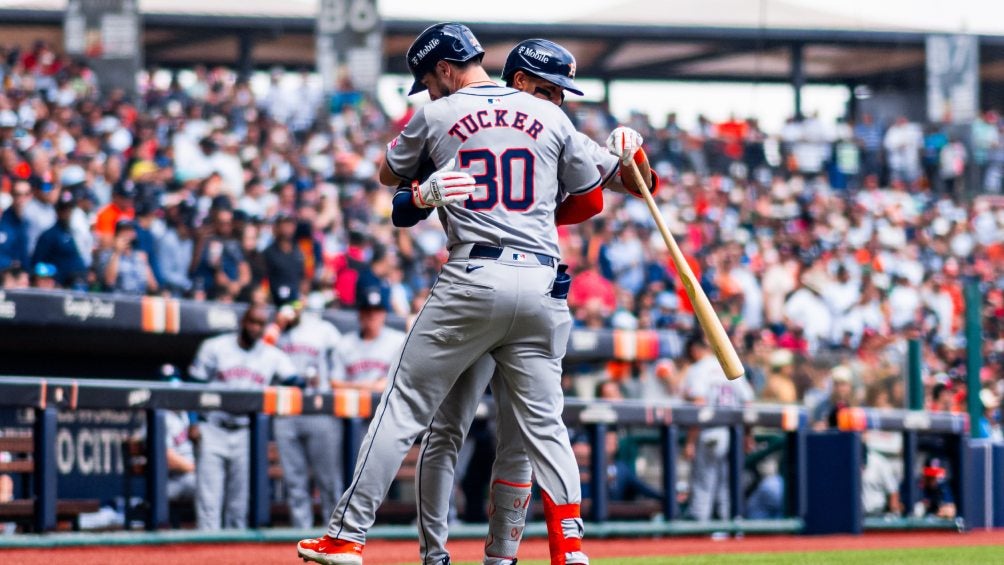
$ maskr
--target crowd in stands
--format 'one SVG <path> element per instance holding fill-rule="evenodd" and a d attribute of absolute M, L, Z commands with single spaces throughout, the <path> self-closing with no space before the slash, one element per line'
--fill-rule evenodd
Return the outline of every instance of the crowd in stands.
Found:
<path fill-rule="evenodd" d="M 375 175 L 385 147 L 411 115 L 389 116 L 372 99 L 347 88 L 326 99 L 304 78 L 299 87 L 285 87 L 278 72 L 263 93 L 229 70 L 198 68 L 189 84 L 174 80 L 163 89 L 149 77 L 133 98 L 120 91 L 99 92 L 93 72 L 39 42 L 29 48 L 0 47 L 0 275 L 4 289 L 29 286 L 223 301 L 286 303 L 319 292 L 330 306 L 352 307 L 360 277 L 385 285 L 395 313 L 406 318 L 420 307 L 446 254 L 444 233 L 435 216 L 406 231 L 390 225 L 392 190 L 378 184 Z M 961 410 L 965 403 L 964 282 L 978 281 L 982 304 L 985 399 L 992 405 L 1004 390 L 1004 199 L 999 196 L 1004 158 L 1001 117 L 989 110 L 960 137 L 957 131 L 900 119 L 882 124 L 864 113 L 859 119 L 827 124 L 812 116 L 790 121 L 778 132 L 764 132 L 754 118 L 714 123 L 702 117 L 692 129 L 669 116 L 664 127 L 654 127 L 646 115 L 632 114 L 626 124 L 640 131 L 663 187 L 657 197 L 668 222 L 736 342 L 760 401 L 807 404 L 822 419 L 831 404 L 903 407 L 906 340 L 922 340 L 924 377 L 932 409 Z M 691 308 L 643 200 L 609 192 L 604 212 L 588 222 L 559 229 L 564 257 L 575 277 L 569 303 L 580 327 L 660 330 L 677 335 L 680 347 L 661 363 L 569 366 L 569 392 L 591 397 L 597 381 L 616 380 L 627 397 L 645 394 L 679 398 L 687 361 L 681 345 L 696 328 Z M 600 141 L 617 122 L 602 106 L 569 100 L 564 107 L 580 129 Z M 835 364 L 850 386 L 843 398 L 834 385 Z"/>

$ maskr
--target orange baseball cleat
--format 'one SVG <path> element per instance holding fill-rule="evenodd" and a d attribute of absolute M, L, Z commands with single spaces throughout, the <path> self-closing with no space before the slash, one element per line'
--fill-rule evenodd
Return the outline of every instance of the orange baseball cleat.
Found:
<path fill-rule="evenodd" d="M 306 561 L 311 561 L 326 565 L 363 565 L 362 555 L 364 544 L 352 541 L 336 539 L 326 535 L 319 538 L 302 540 L 297 544 L 298 555 Z"/>

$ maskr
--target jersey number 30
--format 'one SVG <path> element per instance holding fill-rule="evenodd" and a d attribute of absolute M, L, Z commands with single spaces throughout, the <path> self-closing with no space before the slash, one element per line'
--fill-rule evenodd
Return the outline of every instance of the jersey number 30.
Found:
<path fill-rule="evenodd" d="M 460 168 L 472 175 L 476 183 L 476 191 L 464 204 L 467 209 L 479 211 L 490 211 L 500 203 L 509 211 L 523 212 L 529 209 L 534 199 L 534 156 L 527 148 L 510 148 L 497 157 L 490 149 L 463 150 L 459 152 Z"/>

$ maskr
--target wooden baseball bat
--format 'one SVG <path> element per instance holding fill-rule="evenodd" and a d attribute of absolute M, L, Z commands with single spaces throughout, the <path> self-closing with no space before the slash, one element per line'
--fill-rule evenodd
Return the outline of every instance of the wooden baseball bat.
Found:
<path fill-rule="evenodd" d="M 665 242 L 685 290 L 693 306 L 695 314 L 728 380 L 734 380 L 744 375 L 744 368 L 719 318 L 686 259 L 666 225 L 659 209 L 635 162 L 631 160 L 627 165 L 621 164 L 630 170 Z"/>

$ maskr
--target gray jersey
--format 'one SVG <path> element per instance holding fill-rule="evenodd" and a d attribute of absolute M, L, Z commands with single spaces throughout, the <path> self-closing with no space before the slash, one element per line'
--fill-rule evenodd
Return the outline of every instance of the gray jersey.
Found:
<path fill-rule="evenodd" d="M 189 435 L 189 428 L 191 423 L 187 413 L 175 411 L 165 411 L 165 439 L 167 447 L 174 450 L 178 455 L 190 461 L 195 461 L 195 455 L 194 446 Z"/>
<path fill-rule="evenodd" d="M 684 391 L 687 399 L 702 399 L 705 406 L 718 407 L 738 408 L 754 399 L 754 393 L 746 377 L 734 380 L 727 379 L 718 361 L 712 354 L 689 366 L 684 377 Z M 714 440 L 720 441 L 724 444 L 727 440 L 727 428 L 720 427 L 702 429 L 701 437 L 703 441 Z"/>
<path fill-rule="evenodd" d="M 299 323 L 281 334 L 276 345 L 291 359 L 298 375 L 312 381 L 312 377 L 316 377 L 316 382 L 308 382 L 308 385 L 321 392 L 330 390 L 330 379 L 334 373 L 334 351 L 342 337 L 340 332 L 330 323 L 314 315 L 305 313 L 301 315 Z"/>
<path fill-rule="evenodd" d="M 542 253 L 557 257 L 559 253 L 554 213 L 561 194 L 583 194 L 600 186 L 605 177 L 592 159 L 586 137 L 578 133 L 562 110 L 552 103 L 507 87 L 485 86 L 465 88 L 450 96 L 431 103 L 419 109 L 401 134 L 388 145 L 387 166 L 400 178 L 413 179 L 432 162 L 437 170 L 456 158 L 456 169 L 471 174 L 478 185 L 470 200 L 438 208 L 448 234 L 448 248 L 460 243 L 484 243 Z"/>
<path fill-rule="evenodd" d="M 364 383 L 386 378 L 392 362 L 397 359 L 404 344 L 405 333 L 389 327 L 384 327 L 376 338 L 372 340 L 363 340 L 357 332 L 344 336 L 336 350 L 336 367 L 333 380 L 352 383 Z"/>
<path fill-rule="evenodd" d="M 612 154 L 604 147 L 585 134 L 580 132 L 575 133 L 582 138 L 581 143 L 581 148 L 583 151 L 583 158 L 586 162 L 593 163 L 601 176 L 600 185 L 604 187 L 610 186 L 612 181 L 619 182 L 619 178 L 617 175 L 620 169 L 620 162 L 618 158 Z"/>
<path fill-rule="evenodd" d="M 249 350 L 239 347 L 237 333 L 231 333 L 211 338 L 203 342 L 190 369 L 190 377 L 201 381 L 222 383 L 231 388 L 240 389 L 263 388 L 277 380 L 281 382 L 296 375 L 296 370 L 290 358 L 276 347 L 267 344 L 260 340 Z"/>

